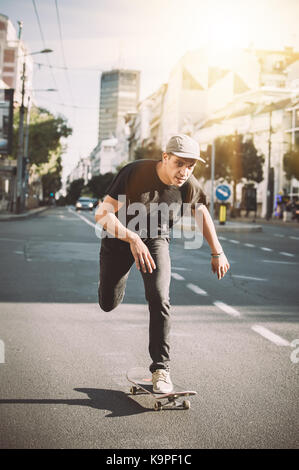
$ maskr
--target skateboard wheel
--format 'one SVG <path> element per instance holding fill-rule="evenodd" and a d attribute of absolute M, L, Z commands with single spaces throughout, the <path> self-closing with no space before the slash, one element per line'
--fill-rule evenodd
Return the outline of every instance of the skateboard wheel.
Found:
<path fill-rule="evenodd" d="M 158 411 L 162 410 L 162 403 L 160 402 L 155 402 L 154 407 L 155 410 Z"/>
<path fill-rule="evenodd" d="M 137 388 L 133 386 L 130 388 L 130 393 L 134 395 L 138 394 L 137 393 Z"/>
<path fill-rule="evenodd" d="M 184 409 L 190 409 L 191 405 L 190 401 L 189 400 L 185 400 L 184 399 L 183 404 Z"/>

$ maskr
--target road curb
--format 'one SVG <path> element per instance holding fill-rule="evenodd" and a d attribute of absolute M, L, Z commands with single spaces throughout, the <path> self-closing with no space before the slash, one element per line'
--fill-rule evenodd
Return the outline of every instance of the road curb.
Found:
<path fill-rule="evenodd" d="M 31 210 L 21 214 L 1 215 L 0 213 L 0 222 L 5 221 L 12 221 L 21 220 L 26 218 L 26 219 L 39 214 L 39 213 L 44 212 L 44 211 L 49 209 L 49 207 L 45 206 L 47 207 L 43 207 Z"/>
<path fill-rule="evenodd" d="M 244 233 L 255 232 L 259 232 L 263 231 L 262 225 L 255 224 L 253 225 L 235 222 L 228 221 L 225 225 L 221 225 L 218 221 L 214 221 L 215 227 L 217 233 L 226 232 L 237 232 Z M 190 220 L 186 223 L 179 221 L 174 227 L 178 229 L 190 231 L 201 231 L 196 225 L 195 220 Z"/>

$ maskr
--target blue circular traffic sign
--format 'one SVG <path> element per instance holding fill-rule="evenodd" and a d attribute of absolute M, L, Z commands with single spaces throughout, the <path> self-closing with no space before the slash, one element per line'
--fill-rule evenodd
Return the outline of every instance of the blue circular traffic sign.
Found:
<path fill-rule="evenodd" d="M 224 184 L 223 184 L 216 186 L 216 197 L 221 201 L 225 201 L 229 198 L 231 194 L 231 190 L 230 187 Z"/>

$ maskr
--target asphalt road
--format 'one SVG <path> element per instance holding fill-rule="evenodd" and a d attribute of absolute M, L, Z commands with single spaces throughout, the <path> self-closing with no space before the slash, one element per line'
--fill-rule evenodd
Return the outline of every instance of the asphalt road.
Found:
<path fill-rule="evenodd" d="M 299 448 L 298 426 L 299 418 L 298 394 L 299 350 L 298 301 L 299 229 L 287 227 L 263 226 L 263 232 L 247 233 L 220 233 L 222 245 L 232 266 L 229 272 L 220 282 L 211 271 L 209 247 L 205 244 L 198 250 L 185 249 L 185 240 L 174 238 L 171 244 L 172 270 L 171 297 L 173 319 L 171 345 L 173 381 L 199 393 L 191 399 L 191 410 L 153 410 L 150 396 L 131 396 L 124 372 L 132 366 L 148 366 L 148 315 L 141 276 L 135 267 L 131 271 L 123 304 L 111 313 L 104 313 L 97 304 L 98 260 L 100 241 L 95 234 L 93 213 L 77 213 L 71 208 L 52 208 L 28 220 L 0 222 L 1 269 L 0 274 L 1 297 L 0 310 L 0 448 L 190 449 L 211 448 Z"/>

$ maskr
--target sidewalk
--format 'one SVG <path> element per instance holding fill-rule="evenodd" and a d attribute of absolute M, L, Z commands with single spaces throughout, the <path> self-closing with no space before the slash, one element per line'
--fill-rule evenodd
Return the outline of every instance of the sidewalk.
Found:
<path fill-rule="evenodd" d="M 3 221 L 9 221 L 22 220 L 22 219 L 31 217 L 40 213 L 50 208 L 48 207 L 50 206 L 44 206 L 38 208 L 29 210 L 20 214 L 8 213 L 0 213 L 0 222 Z"/>
<path fill-rule="evenodd" d="M 260 224 L 240 221 L 232 221 L 230 220 L 225 223 L 225 225 L 220 225 L 218 220 L 214 220 L 215 225 L 217 233 L 229 231 L 227 232 L 258 232 L 262 231 L 262 227 Z M 189 217 L 185 216 L 180 219 L 178 223 L 174 226 L 176 229 L 187 230 L 199 230 L 196 224 L 194 217 Z"/>
<path fill-rule="evenodd" d="M 253 217 L 247 218 L 243 217 L 239 217 L 239 218 L 230 219 L 230 221 L 238 223 L 243 223 L 251 225 L 257 224 L 261 224 L 277 226 L 286 227 L 291 227 L 299 229 L 299 224 L 296 220 L 288 221 L 284 222 L 282 219 L 278 219 L 274 218 L 267 220 L 265 218 L 257 217 L 253 223 Z"/>

